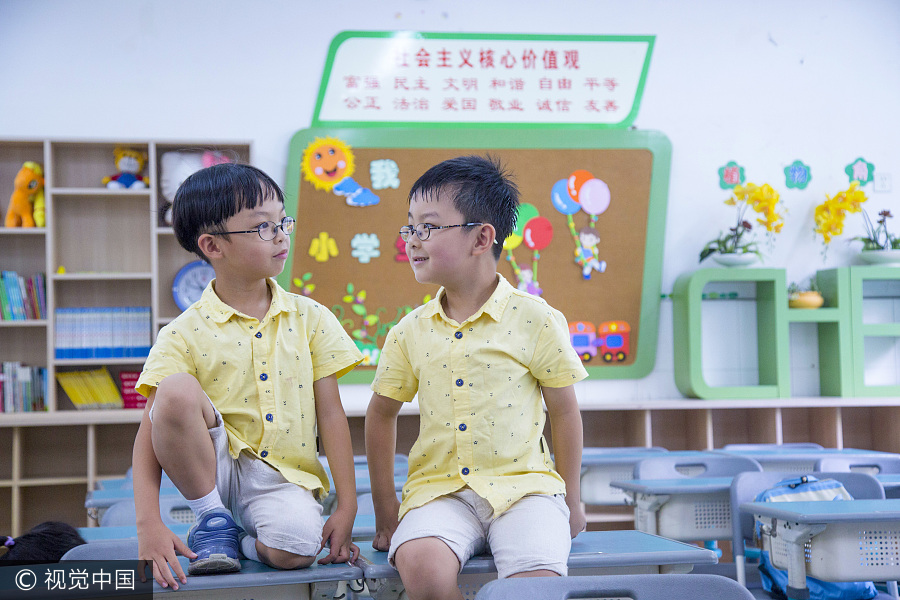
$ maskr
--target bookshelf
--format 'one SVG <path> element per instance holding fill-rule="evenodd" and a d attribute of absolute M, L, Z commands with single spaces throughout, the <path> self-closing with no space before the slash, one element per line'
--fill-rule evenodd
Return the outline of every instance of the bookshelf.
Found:
<path fill-rule="evenodd" d="M 161 156 L 167 152 L 222 151 L 242 162 L 252 161 L 249 141 L 20 139 L 0 141 L 0 206 L 4 216 L 16 174 L 27 160 L 43 165 L 45 182 L 46 226 L 41 228 L 0 228 L 0 271 L 13 271 L 24 278 L 45 273 L 47 318 L 0 322 L 0 362 L 14 361 L 47 369 L 46 411 L 0 413 L 0 514 L 0 532 L 16 536 L 45 519 L 60 519 L 78 526 L 89 524 L 83 505 L 85 493 L 103 478 L 120 477 L 130 465 L 132 444 L 141 416 L 141 409 L 77 409 L 55 377 L 59 374 L 107 369 L 117 385 L 120 373 L 139 371 L 144 363 L 144 352 L 73 352 L 57 354 L 57 310 L 144 308 L 151 338 L 179 312 L 171 297 L 171 284 L 179 268 L 196 258 L 182 250 L 159 214 L 165 203 L 161 188 Z M 116 172 L 113 151 L 118 145 L 147 152 L 147 162 L 143 174 L 150 177 L 150 186 L 144 189 L 107 189 L 101 179 Z"/>

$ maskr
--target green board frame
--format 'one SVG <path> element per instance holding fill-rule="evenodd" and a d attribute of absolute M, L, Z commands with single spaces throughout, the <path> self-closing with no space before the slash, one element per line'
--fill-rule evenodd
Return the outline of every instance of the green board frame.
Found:
<path fill-rule="evenodd" d="M 658 333 L 664 238 L 672 148 L 669 139 L 660 132 L 625 130 L 600 130 L 584 127 L 579 130 L 564 128 L 551 129 L 521 125 L 516 129 L 483 125 L 477 128 L 432 128 L 414 127 L 312 128 L 299 131 L 291 140 L 285 188 L 287 213 L 300 219 L 309 218 L 298 212 L 298 198 L 302 177 L 300 165 L 305 148 L 317 138 L 333 137 L 341 140 L 355 149 L 373 148 L 430 149 L 450 150 L 455 149 L 495 150 L 512 149 L 565 150 L 647 150 L 652 156 L 646 229 L 643 244 L 642 284 L 640 290 L 639 327 L 634 360 L 628 364 L 595 366 L 585 365 L 590 377 L 596 379 L 635 379 L 644 377 L 651 373 L 655 364 Z M 293 251 L 284 270 L 277 279 L 285 289 L 291 289 L 294 257 L 305 240 L 295 239 Z M 358 369 L 341 379 L 346 383 L 369 383 L 375 371 Z"/>

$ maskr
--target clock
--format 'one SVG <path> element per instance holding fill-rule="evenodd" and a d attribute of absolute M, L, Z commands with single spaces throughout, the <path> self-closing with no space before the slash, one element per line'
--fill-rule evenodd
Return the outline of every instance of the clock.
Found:
<path fill-rule="evenodd" d="M 198 260 L 187 264 L 179 270 L 174 279 L 172 287 L 173 299 L 178 308 L 183 311 L 199 299 L 207 285 L 216 275 L 211 265 L 202 260 Z"/>

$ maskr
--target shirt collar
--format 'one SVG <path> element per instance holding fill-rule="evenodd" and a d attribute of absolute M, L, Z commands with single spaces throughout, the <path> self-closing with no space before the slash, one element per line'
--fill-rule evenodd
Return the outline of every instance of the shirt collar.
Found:
<path fill-rule="evenodd" d="M 466 322 L 475 321 L 484 313 L 496 321 L 500 321 L 507 304 L 513 293 L 514 289 L 502 275 L 498 273 L 498 285 L 490 297 L 478 311 L 466 320 Z M 421 314 L 422 318 L 430 318 L 438 315 L 446 321 L 453 321 L 445 313 L 442 306 L 442 299 L 446 292 L 442 286 L 438 291 L 435 298 L 424 306 Z"/>
<path fill-rule="evenodd" d="M 215 278 L 207 286 L 201 296 L 199 307 L 201 311 L 211 320 L 218 323 L 225 323 L 234 315 L 246 316 L 221 300 L 214 291 Z M 271 278 L 267 278 L 267 284 L 272 294 L 272 300 L 266 317 L 288 310 L 287 293 Z"/>

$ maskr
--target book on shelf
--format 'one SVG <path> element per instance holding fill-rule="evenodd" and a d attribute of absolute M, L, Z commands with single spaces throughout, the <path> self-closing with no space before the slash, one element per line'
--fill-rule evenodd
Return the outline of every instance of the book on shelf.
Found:
<path fill-rule="evenodd" d="M 55 312 L 55 358 L 62 359 L 142 358 L 148 356 L 152 342 L 152 324 L 150 307 L 74 307 L 70 308 L 57 308 Z"/>
<path fill-rule="evenodd" d="M 90 370 L 58 372 L 56 378 L 76 409 L 107 409 L 123 407 L 123 399 L 106 366 L 98 369 Z"/>
<path fill-rule="evenodd" d="M 120 371 L 119 377 L 124 408 L 144 408 L 146 404 L 146 398 L 134 390 L 141 373 L 140 371 Z"/>
<path fill-rule="evenodd" d="M 47 393 L 47 370 L 42 367 L 27 366 L 20 362 L 8 361 L 0 364 L 0 413 L 26 412 L 46 411 L 45 400 Z"/>
<path fill-rule="evenodd" d="M 45 285 L 45 278 L 43 273 L 38 273 L 30 277 L 26 278 L 13 271 L 1 271 L 0 276 L 0 320 L 15 321 L 46 318 Z"/>

